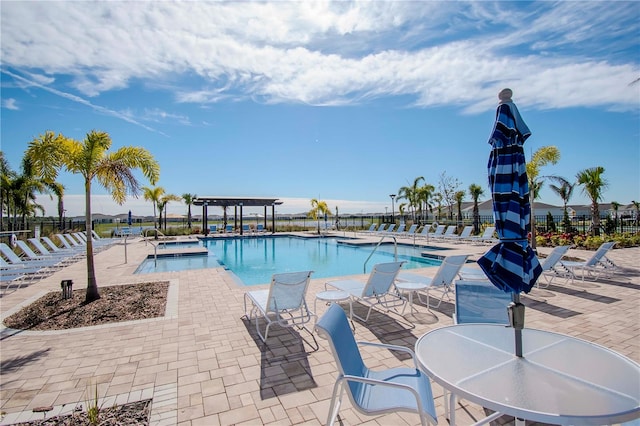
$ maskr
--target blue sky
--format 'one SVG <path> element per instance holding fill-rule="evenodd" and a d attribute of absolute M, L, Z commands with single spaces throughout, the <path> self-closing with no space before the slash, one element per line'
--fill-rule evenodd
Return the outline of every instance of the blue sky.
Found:
<path fill-rule="evenodd" d="M 81 140 L 93 128 L 110 133 L 114 149 L 131 145 L 146 147 L 161 164 L 159 185 L 172 194 L 273 197 L 282 199 L 281 213 L 307 211 L 310 198 L 318 198 L 343 212 L 381 212 L 390 207 L 390 195 L 419 176 L 437 187 L 442 173 L 458 180 L 463 191 L 473 183 L 487 186 L 486 166 L 498 92 L 508 86 L 532 134 L 525 146 L 527 158 L 541 146 L 556 145 L 561 153 L 560 163 L 542 168 L 541 175 L 560 175 L 572 181 L 579 170 L 603 165 L 608 183 L 603 202 L 640 200 L 640 83 L 631 84 L 640 77 L 640 2 L 539 2 L 181 2 L 1 2 L 1 144 L 6 157 L 16 171 L 29 141 L 48 130 Z M 152 205 L 140 199 L 118 206 L 95 184 L 94 212 L 150 214 Z M 66 187 L 68 215 L 83 214 L 81 177 L 62 173 L 59 179 Z M 561 200 L 547 188 L 542 193 L 541 201 L 561 206 Z M 40 196 L 48 215 L 56 215 L 53 201 Z M 570 203 L 589 203 L 578 187 Z M 169 213 L 184 213 L 184 205 L 169 203 Z M 491 198 L 487 187 L 483 199 Z"/>

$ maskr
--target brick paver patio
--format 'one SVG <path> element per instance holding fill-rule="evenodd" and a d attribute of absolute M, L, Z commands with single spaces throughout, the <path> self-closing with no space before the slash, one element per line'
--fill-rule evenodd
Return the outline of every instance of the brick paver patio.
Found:
<path fill-rule="evenodd" d="M 135 239 L 127 244 L 127 264 L 123 245 L 119 243 L 95 256 L 98 282 L 101 287 L 154 280 L 167 280 L 171 283 L 167 314 L 163 318 L 67 331 L 41 332 L 1 330 L 0 410 L 4 413 L 0 425 L 44 417 L 31 411 L 36 407 L 53 406 L 48 416 L 69 412 L 79 403 L 86 405 L 86 387 L 96 382 L 105 406 L 152 398 L 151 425 L 325 424 L 336 368 L 325 342 L 318 337 L 302 334 L 306 341 L 274 326 L 267 347 L 262 345 L 253 328 L 243 317 L 243 296 L 248 287 L 240 287 L 223 268 L 143 275 L 132 274 L 139 263 L 153 251 L 153 245 Z M 615 249 L 610 256 L 625 271 L 610 279 L 567 285 L 559 281 L 545 290 L 535 290 L 523 300 L 527 308 L 526 326 L 564 333 L 601 344 L 640 363 L 640 248 Z M 367 324 L 356 322 L 356 339 L 404 345 L 413 348 L 418 337 L 431 329 L 452 324 L 453 304 L 445 301 L 439 309 L 428 310 L 417 302 L 418 313 L 407 317 L 415 327 L 396 314 L 375 312 Z M 80 261 L 43 280 L 17 290 L 8 290 L 0 300 L 2 319 L 49 291 L 60 291 L 61 279 L 74 279 L 74 292 L 86 289 L 86 264 Z M 355 411 L 346 399 L 339 414 L 343 424 L 419 425 L 418 415 L 402 413 L 375 417 L 363 416 Z M 390 367 L 409 362 L 387 351 L 367 347 L 363 351 L 366 363 L 372 367 Z M 485 416 L 483 408 L 462 401 L 456 408 L 458 424 L 469 424 Z M 474 260 L 489 247 L 458 244 L 442 245 L 451 248 L 446 254 L 469 253 Z M 446 425 L 441 388 L 434 384 L 439 424 Z M 323 290 L 325 279 L 313 279 L 308 294 L 308 303 L 313 306 L 314 295 Z M 569 256 L 586 259 L 585 251 L 570 250 Z M 435 273 L 435 267 L 418 271 L 427 275 Z M 322 315 L 327 306 L 318 303 L 318 314 Z M 499 423 L 510 423 L 505 416 Z M 316 340 L 320 349 L 313 349 Z"/>

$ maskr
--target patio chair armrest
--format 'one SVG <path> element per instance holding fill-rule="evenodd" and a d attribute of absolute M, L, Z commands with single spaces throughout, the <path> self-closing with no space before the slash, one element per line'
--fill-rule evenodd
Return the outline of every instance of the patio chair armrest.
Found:
<path fill-rule="evenodd" d="M 406 390 L 411 392 L 414 396 L 421 412 L 423 412 L 421 400 L 419 392 L 416 389 L 409 385 L 400 383 L 390 382 L 358 376 L 348 375 L 344 375 L 338 378 L 338 381 L 343 380 L 348 382 L 350 381 L 359 382 L 372 385 L 377 385 L 397 388 Z"/>
<path fill-rule="evenodd" d="M 372 346 L 382 348 L 403 352 L 410 354 L 415 364 L 415 356 L 414 351 L 409 348 L 403 346 L 386 344 L 374 342 L 358 341 L 357 344 L 364 346 Z"/>

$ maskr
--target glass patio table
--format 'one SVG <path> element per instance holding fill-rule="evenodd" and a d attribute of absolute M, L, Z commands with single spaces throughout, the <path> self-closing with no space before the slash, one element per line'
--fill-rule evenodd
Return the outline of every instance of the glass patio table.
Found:
<path fill-rule="evenodd" d="M 535 329 L 522 329 L 523 358 L 514 355 L 514 329 L 503 325 L 487 324 L 462 324 L 435 329 L 420 337 L 415 346 L 416 359 L 421 369 L 436 382 L 452 393 L 450 405 L 445 399 L 445 408 L 449 413 L 451 426 L 455 424 L 455 396 L 497 412 L 484 420 L 489 421 L 503 415 L 515 416 L 517 424 L 525 424 L 522 419 L 555 424 L 601 425 L 619 423 L 640 418 L 640 365 L 633 361 L 605 347 L 566 335 Z"/>

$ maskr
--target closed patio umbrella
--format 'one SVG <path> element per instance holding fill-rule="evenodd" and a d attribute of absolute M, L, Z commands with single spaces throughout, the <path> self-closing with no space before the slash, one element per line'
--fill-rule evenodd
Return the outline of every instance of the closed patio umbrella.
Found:
<path fill-rule="evenodd" d="M 523 291 L 528 294 L 543 270 L 527 239 L 530 228 L 530 210 L 529 189 L 523 145 L 531 133 L 511 99 L 512 93 L 511 89 L 503 89 L 499 95 L 500 102 L 496 114 L 496 119 L 489 143 L 492 147 L 488 165 L 489 183 L 491 189 L 496 230 L 500 242 L 483 255 L 477 262 L 492 283 L 501 290 L 513 293 L 509 313 L 511 324 L 515 329 L 516 347 L 516 356 L 522 356 L 521 331 L 524 325 L 524 307 L 519 300 L 519 294 Z"/>

